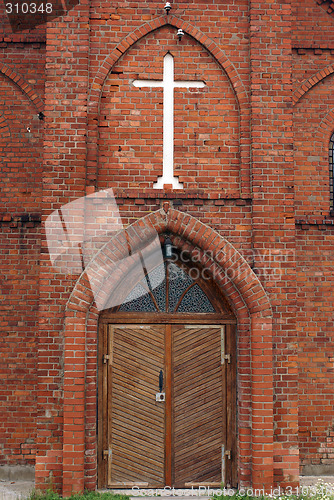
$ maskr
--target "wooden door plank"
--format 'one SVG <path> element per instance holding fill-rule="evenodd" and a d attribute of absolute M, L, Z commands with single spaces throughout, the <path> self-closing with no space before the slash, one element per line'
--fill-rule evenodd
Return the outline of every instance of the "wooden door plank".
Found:
<path fill-rule="evenodd" d="M 114 404 L 114 411 L 116 412 L 120 412 L 124 413 L 124 410 L 130 416 L 141 418 L 145 416 L 146 420 L 146 424 L 153 426 L 156 422 L 156 418 L 159 414 L 158 412 L 154 413 L 152 412 L 148 417 L 148 415 L 143 413 L 143 412 L 133 410 L 132 404 L 127 407 L 126 408 L 126 403 L 128 403 L 128 401 L 124 395 L 120 391 L 118 394 L 118 399 L 120 403 L 119 405 Z M 117 391 L 114 392 L 117 393 Z"/>
<path fill-rule="evenodd" d="M 194 487 L 195 488 L 203 487 L 210 488 L 221 488 L 221 482 L 208 482 L 202 481 L 204 482 L 193 482 L 185 483 L 185 487 L 188 488 Z"/>
<path fill-rule="evenodd" d="M 146 430 L 142 430 L 142 420 L 138 422 L 133 421 L 129 421 L 127 425 L 120 425 L 116 424 L 112 427 L 116 435 L 117 432 L 117 436 L 120 436 L 129 441 L 134 445 L 131 451 L 131 456 L 135 451 L 140 449 L 148 455 L 152 453 L 156 450 L 157 455 L 162 455 L 160 444 L 154 444 L 154 439 L 159 440 L 161 432 L 156 431 L 153 435 L 150 431 L 150 429 Z M 148 440 L 150 440 L 150 446 L 148 450 L 147 443 Z M 121 444 L 116 446 L 120 448 Z M 128 442 L 125 446 L 128 447 Z"/>
<path fill-rule="evenodd" d="M 144 488 L 148 488 L 149 484 L 148 482 L 144 482 L 132 481 L 133 482 L 127 481 L 128 482 L 120 481 L 112 481 L 108 486 L 110 487 L 108 488 L 119 489 L 129 489 L 133 487 Z M 154 483 L 150 485 L 150 487 L 159 487 L 159 485 Z"/>
<path fill-rule="evenodd" d="M 193 458 L 196 463 L 197 459 L 197 454 L 199 455 L 202 450 L 206 450 L 208 456 L 210 456 L 209 452 L 207 452 L 208 447 L 207 445 L 211 443 L 213 445 L 221 445 L 220 439 L 216 439 L 216 435 L 212 434 L 208 437 L 206 437 L 201 440 L 201 444 L 198 444 L 197 440 L 194 440 L 187 444 L 186 451 L 184 446 L 177 448 L 176 446 L 176 451 L 177 451 L 180 459 L 180 463 L 182 463 L 182 457 L 185 457 L 188 463 L 188 458 L 189 452 L 194 452 L 194 458 Z M 221 454 L 215 451 L 214 453 L 219 455 Z"/>
<path fill-rule="evenodd" d="M 193 376 L 189 379 L 186 379 L 185 383 L 181 380 L 183 375 L 182 372 L 177 373 L 175 370 L 175 374 L 178 375 L 179 382 L 177 387 L 175 389 L 175 395 L 177 396 L 186 393 L 182 399 L 177 398 L 176 405 L 183 406 L 189 403 L 188 402 L 193 400 L 193 395 L 205 395 L 212 385 L 217 378 L 220 378 L 220 370 L 212 370 L 212 372 L 202 375 L 201 370 L 198 370 L 197 374 L 193 372 Z M 192 386 L 195 374 L 201 377 L 201 382 L 202 382 L 200 387 Z"/>
<path fill-rule="evenodd" d="M 147 453 L 145 456 L 145 460 L 151 469 L 155 469 L 156 465 L 156 455 L 152 454 L 148 455 Z M 116 447 L 118 448 L 115 448 L 115 452 L 117 452 L 117 456 L 119 456 L 120 462 L 124 459 L 127 460 L 128 458 L 125 451 L 121 448 Z M 141 460 L 143 455 L 137 452 L 133 452 L 133 455 Z"/>
<path fill-rule="evenodd" d="M 117 464 L 113 466 L 113 470 L 114 480 L 120 480 L 125 475 L 130 479 L 134 480 L 138 480 L 138 468 L 137 463 L 133 461 L 133 457 L 135 457 L 142 461 L 142 455 L 133 456 L 129 457 L 126 451 L 123 452 L 119 451 L 117 459 Z M 149 464 L 145 459 L 145 474 L 149 482 L 156 480 L 156 462 L 154 463 L 150 462 Z"/>

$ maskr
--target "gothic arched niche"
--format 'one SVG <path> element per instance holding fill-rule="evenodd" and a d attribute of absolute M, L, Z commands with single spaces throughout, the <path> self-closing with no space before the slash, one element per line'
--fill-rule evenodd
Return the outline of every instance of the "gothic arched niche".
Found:
<path fill-rule="evenodd" d="M 113 188 L 152 188 L 162 174 L 163 160 L 163 87 L 134 87 L 134 80 L 163 80 L 164 56 L 171 54 L 174 60 L 174 81 L 205 81 L 205 86 L 201 88 L 174 88 L 174 174 L 186 189 L 206 189 L 231 194 L 239 191 L 239 108 L 232 86 L 224 70 L 204 47 L 187 34 L 179 41 L 175 27 L 166 25 L 139 40 L 119 59 L 105 81 L 100 104 L 99 133 L 99 160 L 98 189 Z"/>
<path fill-rule="evenodd" d="M 42 171 L 43 123 L 38 117 L 38 110 L 36 104 L 32 103 L 23 89 L 13 80 L 0 72 L 0 162 L 6 169 L 6 189 L 2 193 L 2 197 L 8 212 L 17 213 L 18 207 L 21 212 L 39 213 L 42 195 L 42 186 L 41 181 Z M 13 187 L 16 191 L 13 197 Z"/>
<path fill-rule="evenodd" d="M 295 206 L 297 218 L 308 213 L 315 213 L 315 209 L 321 213 L 327 213 L 332 205 L 331 198 L 329 156 L 329 141 L 333 132 L 331 116 L 327 120 L 328 109 L 334 110 L 334 75 L 329 75 L 312 87 L 298 102 L 294 108 L 294 136 L 295 140 L 294 149 L 295 173 Z M 329 108 L 324 107 L 324 101 Z"/>

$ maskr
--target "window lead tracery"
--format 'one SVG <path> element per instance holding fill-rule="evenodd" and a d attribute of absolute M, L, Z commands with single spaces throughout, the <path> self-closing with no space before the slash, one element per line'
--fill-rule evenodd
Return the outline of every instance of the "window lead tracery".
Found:
<path fill-rule="evenodd" d="M 120 306 L 119 311 L 126 312 L 168 312 L 173 313 L 178 312 L 211 313 L 216 312 L 214 307 L 210 300 L 204 291 L 194 279 L 182 268 L 171 262 L 167 263 L 165 262 L 149 272 L 147 276 L 130 291 L 123 304 Z"/>

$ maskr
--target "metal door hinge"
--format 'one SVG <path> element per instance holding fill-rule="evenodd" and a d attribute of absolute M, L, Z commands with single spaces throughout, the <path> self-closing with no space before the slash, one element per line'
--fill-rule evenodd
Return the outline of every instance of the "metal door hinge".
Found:
<path fill-rule="evenodd" d="M 102 455 L 103 453 L 103 459 L 105 460 L 109 458 L 110 458 L 111 461 L 112 455 L 112 450 L 110 447 L 109 450 L 103 450 Z"/>
<path fill-rule="evenodd" d="M 222 453 L 221 457 L 222 461 L 222 481 L 226 486 L 226 459 L 231 460 L 231 450 L 226 450 L 225 452 L 225 447 L 226 446 L 222 445 Z"/>
<path fill-rule="evenodd" d="M 229 365 L 231 361 L 231 355 L 229 354 L 224 354 L 223 357 L 223 362 L 227 361 L 228 363 Z"/>
<path fill-rule="evenodd" d="M 106 354 L 105 353 L 102 357 L 102 360 L 104 364 L 106 364 L 110 358 L 110 356 Z"/>

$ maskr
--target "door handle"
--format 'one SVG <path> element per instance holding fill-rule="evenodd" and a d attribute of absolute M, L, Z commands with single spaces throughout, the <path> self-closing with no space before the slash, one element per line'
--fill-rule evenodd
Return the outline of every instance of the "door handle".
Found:
<path fill-rule="evenodd" d="M 161 394 L 163 387 L 163 372 L 164 371 L 160 370 L 159 377 L 159 391 Z"/>

